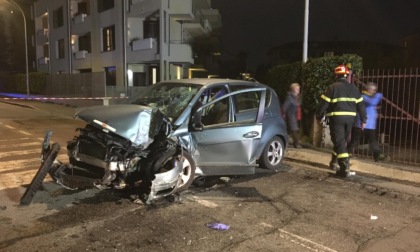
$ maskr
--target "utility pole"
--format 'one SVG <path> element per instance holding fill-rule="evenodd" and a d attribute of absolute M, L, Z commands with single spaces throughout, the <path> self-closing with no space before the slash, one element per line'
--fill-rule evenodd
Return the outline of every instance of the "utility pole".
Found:
<path fill-rule="evenodd" d="M 302 60 L 304 64 L 305 63 L 307 62 L 308 55 L 307 57 L 308 51 L 308 32 L 309 14 L 309 0 L 305 0 L 305 4 L 304 19 L 304 31 L 303 50 L 303 56 Z"/>

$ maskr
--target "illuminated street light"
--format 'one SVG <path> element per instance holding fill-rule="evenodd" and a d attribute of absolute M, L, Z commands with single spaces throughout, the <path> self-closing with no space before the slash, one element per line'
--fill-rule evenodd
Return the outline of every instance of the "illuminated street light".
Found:
<path fill-rule="evenodd" d="M 26 83 L 27 95 L 29 95 L 29 74 L 28 57 L 28 53 L 27 36 L 27 32 L 26 17 L 23 11 L 19 5 L 13 0 L 7 0 L 14 6 L 19 9 L 23 17 L 24 25 L 24 29 L 25 47 L 26 65 Z"/>

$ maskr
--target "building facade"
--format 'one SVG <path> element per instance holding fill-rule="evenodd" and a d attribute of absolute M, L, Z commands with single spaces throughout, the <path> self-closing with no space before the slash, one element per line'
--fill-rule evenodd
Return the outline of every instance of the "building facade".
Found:
<path fill-rule="evenodd" d="M 52 75 L 59 74 L 105 73 L 106 86 L 142 86 L 149 85 L 161 80 L 168 80 L 188 77 L 189 70 L 194 63 L 194 56 L 191 44 L 194 38 L 209 35 L 214 28 L 221 26 L 221 19 L 218 10 L 211 9 L 211 0 L 37 0 L 34 5 L 34 12 L 36 39 L 37 70 L 41 72 L 47 72 Z"/>

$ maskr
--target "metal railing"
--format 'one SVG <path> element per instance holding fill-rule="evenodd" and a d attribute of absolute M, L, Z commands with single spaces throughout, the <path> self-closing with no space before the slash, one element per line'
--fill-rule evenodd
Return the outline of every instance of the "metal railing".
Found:
<path fill-rule="evenodd" d="M 391 162 L 413 165 L 420 165 L 420 75 L 419 68 L 408 68 L 410 69 L 365 70 L 360 77 L 361 82 L 357 82 L 362 89 L 363 83 L 373 82 L 378 85 L 378 91 L 384 95 L 382 101 L 379 105 L 378 112 L 379 115 L 377 127 L 377 136 L 381 147 L 384 154 L 388 156 Z M 372 156 L 367 139 L 362 138 L 360 143 L 354 155 L 368 156 Z"/>

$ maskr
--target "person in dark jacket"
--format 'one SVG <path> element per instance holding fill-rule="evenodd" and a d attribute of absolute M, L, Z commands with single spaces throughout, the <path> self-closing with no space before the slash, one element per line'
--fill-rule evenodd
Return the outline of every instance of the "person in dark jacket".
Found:
<path fill-rule="evenodd" d="M 300 144 L 298 136 L 299 130 L 299 122 L 302 116 L 301 110 L 300 93 L 300 85 L 297 83 L 293 83 L 290 85 L 290 89 L 284 102 L 282 108 L 283 115 L 286 121 L 288 130 L 292 136 L 293 140 L 293 146 L 296 148 L 301 148 L 301 144 Z"/>
<path fill-rule="evenodd" d="M 333 70 L 336 77 L 336 81 L 328 87 L 322 95 L 318 106 L 315 113 L 317 120 L 327 117 L 329 124 L 331 139 L 333 143 L 333 149 L 332 158 L 329 166 L 335 170 L 337 176 L 346 177 L 350 176 L 349 155 L 347 148 L 347 140 L 349 137 L 357 115 L 359 115 L 361 123 L 360 128 L 364 129 L 366 122 L 366 112 L 364 102 L 359 90 L 354 85 L 349 83 L 347 79 L 350 73 L 349 69 L 344 65 L 340 65 Z"/>
<path fill-rule="evenodd" d="M 348 146 L 348 150 L 351 155 L 354 148 L 359 142 L 360 138 L 364 135 L 368 138 L 369 146 L 373 153 L 373 157 L 375 161 L 385 160 L 386 156 L 382 152 L 376 137 L 376 129 L 378 113 L 377 112 L 377 105 L 381 102 L 383 95 L 377 92 L 377 87 L 376 83 L 370 82 L 366 84 L 366 85 L 362 95 L 365 104 L 367 117 L 368 119 L 364 131 L 360 127 L 360 119 L 357 117 L 356 123 L 352 129 L 351 136 L 351 140 Z"/>

